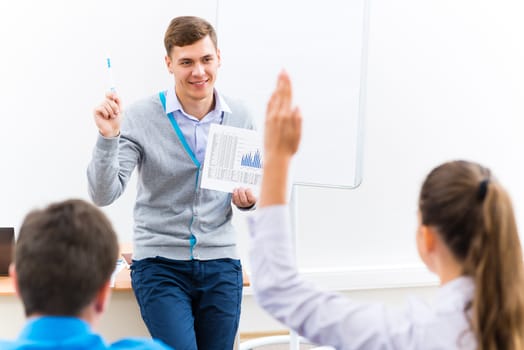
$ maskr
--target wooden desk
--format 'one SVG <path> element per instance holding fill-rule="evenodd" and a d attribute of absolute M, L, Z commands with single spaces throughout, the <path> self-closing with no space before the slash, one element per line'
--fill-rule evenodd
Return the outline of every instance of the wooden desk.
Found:
<path fill-rule="evenodd" d="M 115 278 L 115 285 L 113 288 L 114 291 L 127 291 L 132 290 L 130 274 L 130 269 L 124 269 L 118 273 Z M 14 295 L 15 293 L 14 286 L 10 277 L 0 277 L 0 295 Z M 243 269 L 243 283 L 244 287 L 249 286 L 250 284 L 249 278 Z"/>
<path fill-rule="evenodd" d="M 0 296 L 3 295 L 11 295 L 15 294 L 14 286 L 13 285 L 12 280 L 8 277 L 0 277 Z"/>
<path fill-rule="evenodd" d="M 118 273 L 115 278 L 115 285 L 113 288 L 114 291 L 127 290 L 125 291 L 132 289 L 131 285 L 130 272 L 128 269 L 124 269 Z M 13 283 L 11 277 L 0 277 L 0 295 L 14 295 L 15 291 Z"/>

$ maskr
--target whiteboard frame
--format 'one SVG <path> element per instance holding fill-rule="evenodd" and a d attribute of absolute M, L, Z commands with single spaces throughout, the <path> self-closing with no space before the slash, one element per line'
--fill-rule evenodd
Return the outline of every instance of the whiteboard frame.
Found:
<path fill-rule="evenodd" d="M 355 176 L 352 184 L 334 184 L 314 182 L 298 181 L 293 181 L 292 186 L 296 186 L 322 188 L 328 188 L 350 190 L 358 188 L 362 184 L 363 178 L 363 163 L 364 145 L 366 106 L 367 76 L 368 50 L 369 28 L 370 4 L 370 0 L 363 0 L 362 42 L 360 59 L 361 59 L 358 109 L 357 122 L 356 137 Z M 215 28 L 219 29 L 219 22 L 220 4 L 221 0 L 216 0 Z"/>
<path fill-rule="evenodd" d="M 362 184 L 363 178 L 363 164 L 364 144 L 366 107 L 367 75 L 368 49 L 369 28 L 370 0 L 364 0 L 363 7 L 363 24 L 362 39 L 361 62 L 360 88 L 359 95 L 359 106 L 357 124 L 356 145 L 355 174 L 354 183 L 349 185 L 339 184 L 333 184 L 309 182 L 294 182 L 292 186 L 297 186 L 321 188 L 328 188 L 350 190 L 356 189 Z M 217 0 L 217 10 L 219 5 Z"/>

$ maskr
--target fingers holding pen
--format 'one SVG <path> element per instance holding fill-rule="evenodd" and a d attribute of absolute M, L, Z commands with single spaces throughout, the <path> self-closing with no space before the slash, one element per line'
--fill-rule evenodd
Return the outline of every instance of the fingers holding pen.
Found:
<path fill-rule="evenodd" d="M 120 115 L 121 111 L 121 102 L 119 97 L 115 93 L 111 92 L 106 94 L 105 98 L 94 110 L 95 117 L 100 117 L 104 119 L 115 119 Z"/>
<path fill-rule="evenodd" d="M 106 98 L 104 102 L 106 102 L 106 106 L 110 109 L 112 117 L 117 117 L 121 112 L 121 101 L 119 97 L 116 93 L 112 92 L 108 92 L 107 94 L 106 92 Z"/>
<path fill-rule="evenodd" d="M 106 98 L 107 99 L 113 101 L 119 106 L 121 105 L 121 100 L 117 93 L 115 92 L 107 92 L 105 96 Z"/>
<path fill-rule="evenodd" d="M 105 95 L 105 99 L 94 109 L 94 116 L 95 122 L 101 134 L 106 137 L 114 137 L 119 135 L 120 131 L 121 117 L 122 113 L 121 102 L 120 98 L 114 92 L 110 92 Z"/>
<path fill-rule="evenodd" d="M 95 117 L 98 117 L 109 120 L 110 119 L 114 119 L 116 116 L 112 109 L 108 104 L 104 103 L 101 104 L 95 108 L 94 113 L 95 111 Z"/>
<path fill-rule="evenodd" d="M 106 59 L 111 89 L 105 95 L 104 100 L 94 108 L 93 113 L 95 123 L 98 128 L 101 135 L 105 137 L 117 137 L 120 133 L 120 126 L 122 119 L 122 104 L 120 99 L 116 92 L 114 80 L 112 73 L 112 67 L 110 57 Z"/>

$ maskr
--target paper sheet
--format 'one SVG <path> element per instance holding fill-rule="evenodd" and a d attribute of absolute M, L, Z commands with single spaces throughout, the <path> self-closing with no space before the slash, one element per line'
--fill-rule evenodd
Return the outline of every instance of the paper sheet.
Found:
<path fill-rule="evenodd" d="M 263 158 L 262 153 L 262 136 L 256 131 L 228 126 L 214 124 L 210 126 L 201 183 L 201 187 L 203 188 L 227 192 L 231 192 L 238 187 L 249 188 L 253 191 L 255 195 L 259 194 L 262 177 Z"/>
<path fill-rule="evenodd" d="M 115 283 L 117 274 L 125 268 L 129 268 L 129 266 L 123 257 L 119 257 L 117 260 L 114 271 L 113 272 L 111 276 L 110 282 L 110 286 L 113 287 L 115 287 Z"/>

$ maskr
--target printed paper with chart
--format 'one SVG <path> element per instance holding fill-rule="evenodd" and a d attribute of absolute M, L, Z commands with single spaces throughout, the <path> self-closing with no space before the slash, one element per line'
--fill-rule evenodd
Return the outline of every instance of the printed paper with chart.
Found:
<path fill-rule="evenodd" d="M 262 137 L 258 132 L 251 130 L 215 124 L 212 124 L 209 132 L 202 177 L 201 186 L 203 188 L 227 192 L 231 192 L 236 188 L 240 187 L 252 189 L 255 195 L 259 193 L 262 176 Z"/>

